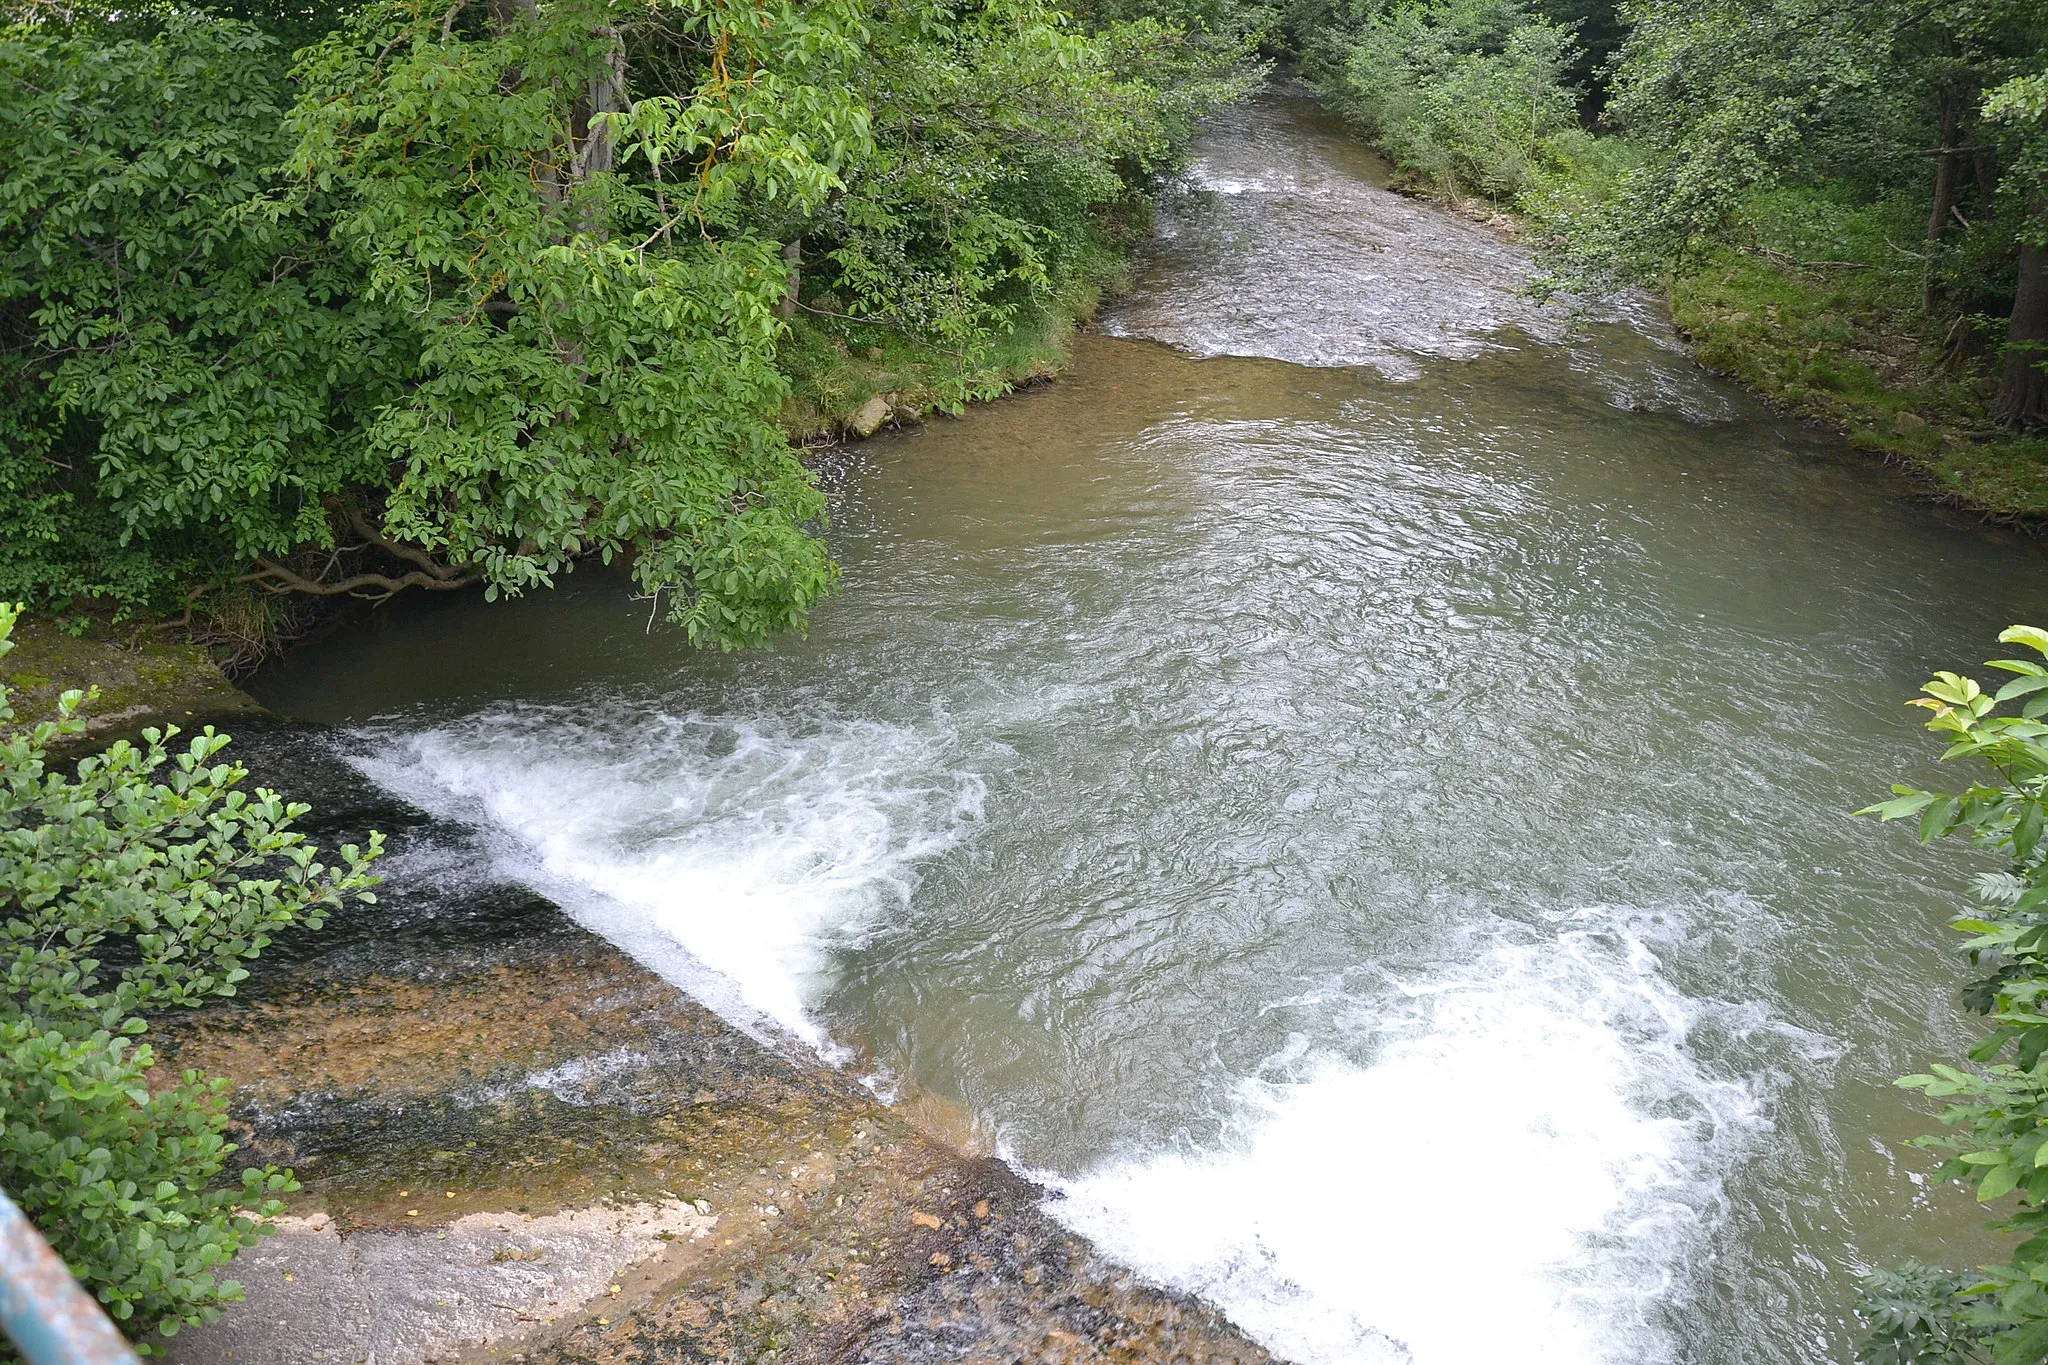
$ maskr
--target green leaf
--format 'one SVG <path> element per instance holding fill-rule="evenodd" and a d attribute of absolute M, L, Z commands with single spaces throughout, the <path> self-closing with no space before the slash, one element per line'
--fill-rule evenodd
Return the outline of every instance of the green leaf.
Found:
<path fill-rule="evenodd" d="M 1920 840 L 1924 843 L 1946 835 L 1954 825 L 1959 807 L 1959 800 L 1954 795 L 1939 795 L 1923 810 L 1918 828 Z"/>
<path fill-rule="evenodd" d="M 2003 1048 L 2012 1036 L 2009 1030 L 1998 1030 L 1980 1039 L 1970 1047 L 1967 1054 L 1971 1060 L 1981 1064 L 1990 1062 Z"/>
<path fill-rule="evenodd" d="M 1889 801 L 1863 808 L 1855 812 L 1856 816 L 1875 815 L 1885 822 L 1919 813 L 1937 798 L 1937 794 L 1926 792 L 1909 792 Z"/>
<path fill-rule="evenodd" d="M 1998 638 L 2001 643 L 2020 643 L 2048 656 L 2048 632 L 2035 627 L 2015 625 L 2002 632 Z"/>
<path fill-rule="evenodd" d="M 1991 1338 L 1994 1365 L 2037 1365 L 2048 1352 L 2048 1319 L 2041 1319 L 2001 1333 Z"/>
<path fill-rule="evenodd" d="M 2040 843 L 2044 827 L 2044 812 L 2039 800 L 2027 800 L 2021 807 L 2019 815 L 2014 823 L 2010 837 L 2016 855 L 2023 860 L 2030 858 Z"/>
<path fill-rule="evenodd" d="M 2021 1167 L 2009 1163 L 1991 1167 L 1977 1186 L 1977 1197 L 1980 1202 L 1987 1202 L 2010 1193 L 2018 1184 L 2023 1172 Z"/>

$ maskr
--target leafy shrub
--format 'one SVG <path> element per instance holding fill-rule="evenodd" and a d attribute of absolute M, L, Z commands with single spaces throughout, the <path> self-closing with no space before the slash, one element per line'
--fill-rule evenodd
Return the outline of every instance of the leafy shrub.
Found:
<path fill-rule="evenodd" d="M 265 790 L 242 792 L 243 767 L 210 761 L 229 740 L 209 729 L 173 752 L 174 730 L 148 730 L 140 747 L 123 741 L 79 761 L 69 774 L 50 763 L 49 745 L 84 731 L 77 710 L 89 697 L 74 690 L 61 700 L 59 718 L 7 734 L 0 746 L 0 950 L 8 985 L 0 1001 L 0 1181 L 85 1284 L 132 1333 L 173 1335 L 183 1325 L 210 1321 L 241 1289 L 218 1273 L 237 1251 L 260 1236 L 294 1181 L 275 1167 L 245 1170 L 238 1181 L 218 1180 L 236 1146 L 224 1139 L 223 1085 L 189 1070 L 168 1087 L 151 1090 L 145 1012 L 233 995 L 252 961 L 281 929 L 318 926 L 345 902 L 371 899 L 369 866 L 382 844 L 342 847 L 338 866 L 325 864 L 292 825 L 308 809 Z M 0 656 L 8 652 L 19 607 L 0 605 Z M 0 687 L 0 735 L 14 716 Z"/>
<path fill-rule="evenodd" d="M 1382 0 L 1367 7 L 1320 60 L 1324 83 L 1336 105 L 1402 166 L 1447 189 L 1509 201 L 1569 164 L 1578 128 L 1577 93 L 1566 77 L 1578 54 L 1570 29 L 1545 20 L 1520 0 Z"/>
<path fill-rule="evenodd" d="M 1875 1332 L 1858 1358 L 1881 1365 L 1938 1365 L 1980 1359 L 1980 1344 L 1997 1365 L 2036 1365 L 2048 1352 L 2048 837 L 2048 667 L 2031 659 L 2003 659 L 1990 665 L 2016 675 L 1993 695 L 1971 678 L 1940 672 L 1914 703 L 1933 712 L 1927 727 L 1949 741 L 1944 760 L 1971 759 L 1984 764 L 1976 782 L 1958 792 L 1933 792 L 1895 785 L 1893 799 L 1863 811 L 1886 820 L 1915 818 L 1922 841 L 1958 836 L 2006 861 L 2007 869 L 1982 875 L 1973 887 L 1980 909 L 1953 920 L 1969 962 L 1990 972 L 1964 990 L 1964 1004 L 1989 1017 L 1992 1027 L 1968 1053 L 1974 1069 L 1943 1065 L 1897 1082 L 1946 1102 L 1940 1119 L 1959 1133 L 1920 1139 L 1918 1145 L 1949 1154 L 1938 1174 L 1972 1187 L 1981 1203 L 2017 1197 L 1997 1226 L 2020 1238 L 2008 1261 L 1959 1278 L 1913 1266 L 1866 1281 L 1864 1307 Z M 2016 625 L 1999 638 L 2048 657 L 2048 631 Z M 2019 703 L 2016 713 L 1999 714 L 2010 701 Z"/>
<path fill-rule="evenodd" d="M 1866 1277 L 1857 1308 L 1872 1330 L 1856 1355 L 1860 1365 L 1981 1365 L 1985 1361 L 1984 1340 L 1993 1330 L 1965 1320 L 1959 1308 L 1973 1278 L 1908 1261 L 1895 1269 L 1874 1271 Z"/>

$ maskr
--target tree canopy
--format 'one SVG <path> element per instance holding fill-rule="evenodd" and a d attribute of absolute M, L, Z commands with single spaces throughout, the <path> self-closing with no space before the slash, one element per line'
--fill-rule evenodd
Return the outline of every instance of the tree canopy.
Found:
<path fill-rule="evenodd" d="M 404 588 L 514 594 L 549 585 L 584 557 L 629 558 L 635 577 L 697 641 L 730 648 L 797 629 L 837 579 L 822 543 L 825 499 L 776 418 L 789 390 L 777 349 L 795 309 L 905 331 L 953 354 L 963 396 L 992 337 L 1059 287 L 1104 209 L 1138 198 L 1205 111 L 1245 88 L 1246 40 L 1137 17 L 1086 27 L 1038 0 L 833 0 L 829 3 L 613 0 L 390 0 L 306 15 L 192 10 L 24 11 L 0 36 L 0 437 L 0 590 L 46 603 L 168 609 L 233 583 L 276 595 L 384 595 Z"/>

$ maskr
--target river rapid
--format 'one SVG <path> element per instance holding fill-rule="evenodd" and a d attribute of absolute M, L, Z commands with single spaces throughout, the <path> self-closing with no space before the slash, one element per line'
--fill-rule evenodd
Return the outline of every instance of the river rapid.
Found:
<path fill-rule="evenodd" d="M 1899 777 L 1932 779 L 1931 744 L 1902 703 L 1933 668 L 1973 666 L 2013 621 L 2048 621 L 2040 544 L 1927 506 L 1830 435 L 1787 421 L 1695 368 L 1646 306 L 1573 327 L 1522 297 L 1523 256 L 1485 231 L 1386 192 L 1378 163 L 1303 101 L 1274 95 L 1213 128 L 1138 277 L 1056 384 L 843 453 L 830 534 L 847 579 L 805 640 L 731 657 L 695 653 L 603 572 L 515 603 L 405 600 L 294 652 L 252 689 L 279 711 L 340 725 L 339 749 L 394 794 L 481 830 L 489 861 L 750 1028 L 797 1036 L 896 1090 L 958 1100 L 1011 1160 L 1049 1188 L 1052 1213 L 1149 1277 L 1203 1295 L 1278 1354 L 1307 1364 L 1564 1365 L 1849 1361 L 1855 1273 L 1908 1255 L 1963 1264 L 1996 1252 L 1967 1196 L 1928 1183 L 1921 1106 L 1888 1082 L 1965 1045 L 1945 922 L 1973 863 L 1849 815 Z M 388 877 L 459 877 L 429 849 L 391 860 Z"/>

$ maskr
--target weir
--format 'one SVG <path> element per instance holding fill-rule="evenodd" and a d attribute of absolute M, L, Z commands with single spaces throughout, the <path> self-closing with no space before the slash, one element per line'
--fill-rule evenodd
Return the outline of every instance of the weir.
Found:
<path fill-rule="evenodd" d="M 1925 1185 L 1926 1157 L 1903 1145 L 1932 1121 L 1889 1081 L 1966 1046 L 1944 921 L 1965 864 L 1846 814 L 1924 766 L 1924 737 L 1900 700 L 2013 621 L 2048 619 L 2039 543 L 1923 504 L 1824 432 L 1786 420 L 1694 367 L 1648 307 L 1574 319 L 1528 302 L 1518 247 L 1379 186 L 1376 164 L 1303 103 L 1277 96 L 1216 126 L 1138 278 L 1056 385 L 851 449 L 836 469 L 832 540 L 847 581 L 805 638 L 760 655 L 695 654 L 602 571 L 520 602 L 405 601 L 297 651 L 254 685 L 268 705 L 344 728 L 336 752 L 389 793 L 473 834 L 411 864 L 521 883 L 762 1037 L 794 1036 L 880 1089 L 930 1092 L 965 1107 L 1007 1160 L 1052 1191 L 1046 1211 L 1146 1277 L 1206 1299 L 1275 1354 L 1311 1365 L 1847 1361 L 1855 1273 L 1942 1245 L 1960 1265 L 1988 1250 L 1966 1195 Z"/>

